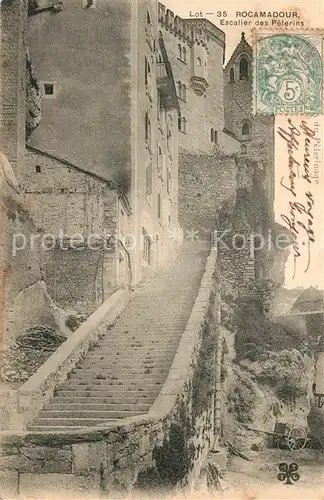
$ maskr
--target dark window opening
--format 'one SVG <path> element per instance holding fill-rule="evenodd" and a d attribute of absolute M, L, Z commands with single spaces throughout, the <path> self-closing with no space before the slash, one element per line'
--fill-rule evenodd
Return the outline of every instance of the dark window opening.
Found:
<path fill-rule="evenodd" d="M 202 58 L 198 57 L 196 63 L 198 67 L 201 67 L 202 63 L 201 59 Z"/>
<path fill-rule="evenodd" d="M 181 131 L 182 129 L 182 121 L 181 117 L 178 117 L 178 130 Z"/>
<path fill-rule="evenodd" d="M 183 62 L 186 62 L 187 60 L 187 51 L 185 47 L 183 47 Z"/>
<path fill-rule="evenodd" d="M 230 71 L 230 82 L 233 83 L 234 81 L 234 68 L 231 68 Z"/>
<path fill-rule="evenodd" d="M 242 136 L 249 136 L 250 134 L 250 128 L 249 123 L 245 122 L 244 124 L 243 122 L 242 129 Z"/>
<path fill-rule="evenodd" d="M 244 144 L 242 144 L 241 147 L 241 154 L 247 154 L 247 146 Z"/>
<path fill-rule="evenodd" d="M 149 163 L 146 168 L 146 194 L 147 196 L 151 196 L 152 194 L 152 163 Z"/>
<path fill-rule="evenodd" d="M 36 173 L 41 173 L 41 166 L 40 165 L 36 165 L 35 167 Z"/>
<path fill-rule="evenodd" d="M 45 83 L 44 86 L 44 94 L 47 95 L 53 95 L 54 93 L 54 84 L 49 83 Z"/>
<path fill-rule="evenodd" d="M 142 232 L 143 236 L 143 258 L 147 263 L 147 264 L 151 265 L 151 259 L 152 243 L 150 238 L 145 230 L 143 228 Z"/>
<path fill-rule="evenodd" d="M 146 140 L 149 144 L 151 141 L 151 123 L 148 114 L 148 112 L 146 112 L 145 117 L 145 142 Z"/>
<path fill-rule="evenodd" d="M 160 193 L 158 193 L 157 200 L 157 211 L 158 219 L 161 220 L 162 216 L 161 198 L 161 197 Z"/>
<path fill-rule="evenodd" d="M 249 75 L 248 72 L 248 62 L 246 58 L 244 57 L 242 57 L 240 61 L 239 68 L 240 81 L 241 80 L 247 80 Z"/>
<path fill-rule="evenodd" d="M 179 57 L 180 60 L 182 60 L 182 49 L 181 45 L 178 45 Z"/>
<path fill-rule="evenodd" d="M 146 16 L 146 20 L 147 24 L 151 24 L 151 20 L 149 12 L 147 10 Z"/>

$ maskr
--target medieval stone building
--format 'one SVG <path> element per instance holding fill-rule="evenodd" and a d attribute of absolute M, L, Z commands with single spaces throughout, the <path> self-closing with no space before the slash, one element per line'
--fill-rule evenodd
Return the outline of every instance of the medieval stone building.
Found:
<path fill-rule="evenodd" d="M 24 202 L 30 209 L 36 232 L 46 249 L 41 258 L 42 275 L 52 298 L 60 306 L 91 313 L 119 286 L 135 285 L 160 268 L 175 255 L 184 231 L 192 238 L 208 239 L 215 226 L 216 213 L 225 201 L 235 202 L 238 187 L 250 189 L 256 177 L 265 191 L 270 210 L 273 206 L 274 162 L 273 117 L 254 117 L 252 110 L 252 49 L 243 37 L 223 71 L 225 56 L 225 33 L 205 19 L 182 19 L 154 0 L 137 1 L 125 0 L 108 4 L 104 1 L 71 0 L 52 4 L 45 0 L 2 2 L 4 12 L 2 52 L 9 70 L 3 73 L 2 98 L 2 145 L 22 186 Z M 248 268 L 253 272 L 253 259 Z"/>

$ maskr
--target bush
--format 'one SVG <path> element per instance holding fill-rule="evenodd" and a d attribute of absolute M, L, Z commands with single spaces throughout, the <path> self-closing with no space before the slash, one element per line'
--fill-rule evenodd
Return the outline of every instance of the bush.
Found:
<path fill-rule="evenodd" d="M 234 414 L 235 419 L 239 422 L 244 423 L 249 423 L 253 422 L 254 416 L 254 410 L 255 406 L 256 396 L 252 383 L 247 381 L 240 379 L 237 386 L 235 387 L 234 391 L 231 392 L 228 397 L 230 407 L 229 408 L 229 412 Z"/>
<path fill-rule="evenodd" d="M 238 302 L 235 314 L 235 320 L 237 331 L 235 341 L 235 347 L 237 355 L 236 362 L 246 358 L 255 361 L 259 359 L 261 355 L 267 351 L 273 351 L 277 352 L 287 349 L 304 349 L 308 339 L 305 333 L 299 332 L 295 329 L 272 322 L 269 318 L 265 317 L 262 311 L 262 302 L 254 297 L 245 297 Z"/>

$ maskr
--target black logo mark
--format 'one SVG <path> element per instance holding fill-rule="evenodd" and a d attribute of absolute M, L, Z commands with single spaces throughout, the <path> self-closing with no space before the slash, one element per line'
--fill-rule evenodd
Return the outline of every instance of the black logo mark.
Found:
<path fill-rule="evenodd" d="M 280 472 L 277 476 L 278 481 L 287 481 L 283 484 L 293 485 L 292 484 L 300 479 L 300 476 L 298 472 L 299 467 L 297 463 L 292 463 L 288 465 L 287 463 L 280 463 L 278 467 L 278 468 Z"/>

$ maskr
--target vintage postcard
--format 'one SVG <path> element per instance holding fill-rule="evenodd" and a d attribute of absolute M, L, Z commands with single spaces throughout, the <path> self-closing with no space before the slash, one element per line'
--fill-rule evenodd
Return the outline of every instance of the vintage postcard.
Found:
<path fill-rule="evenodd" d="M 251 0 L 0 0 L 0 499 L 147 498 L 306 499 L 323 500 L 324 474 L 324 197 L 323 143 L 324 139 L 324 0 L 275 0 L 269 3 Z"/>

